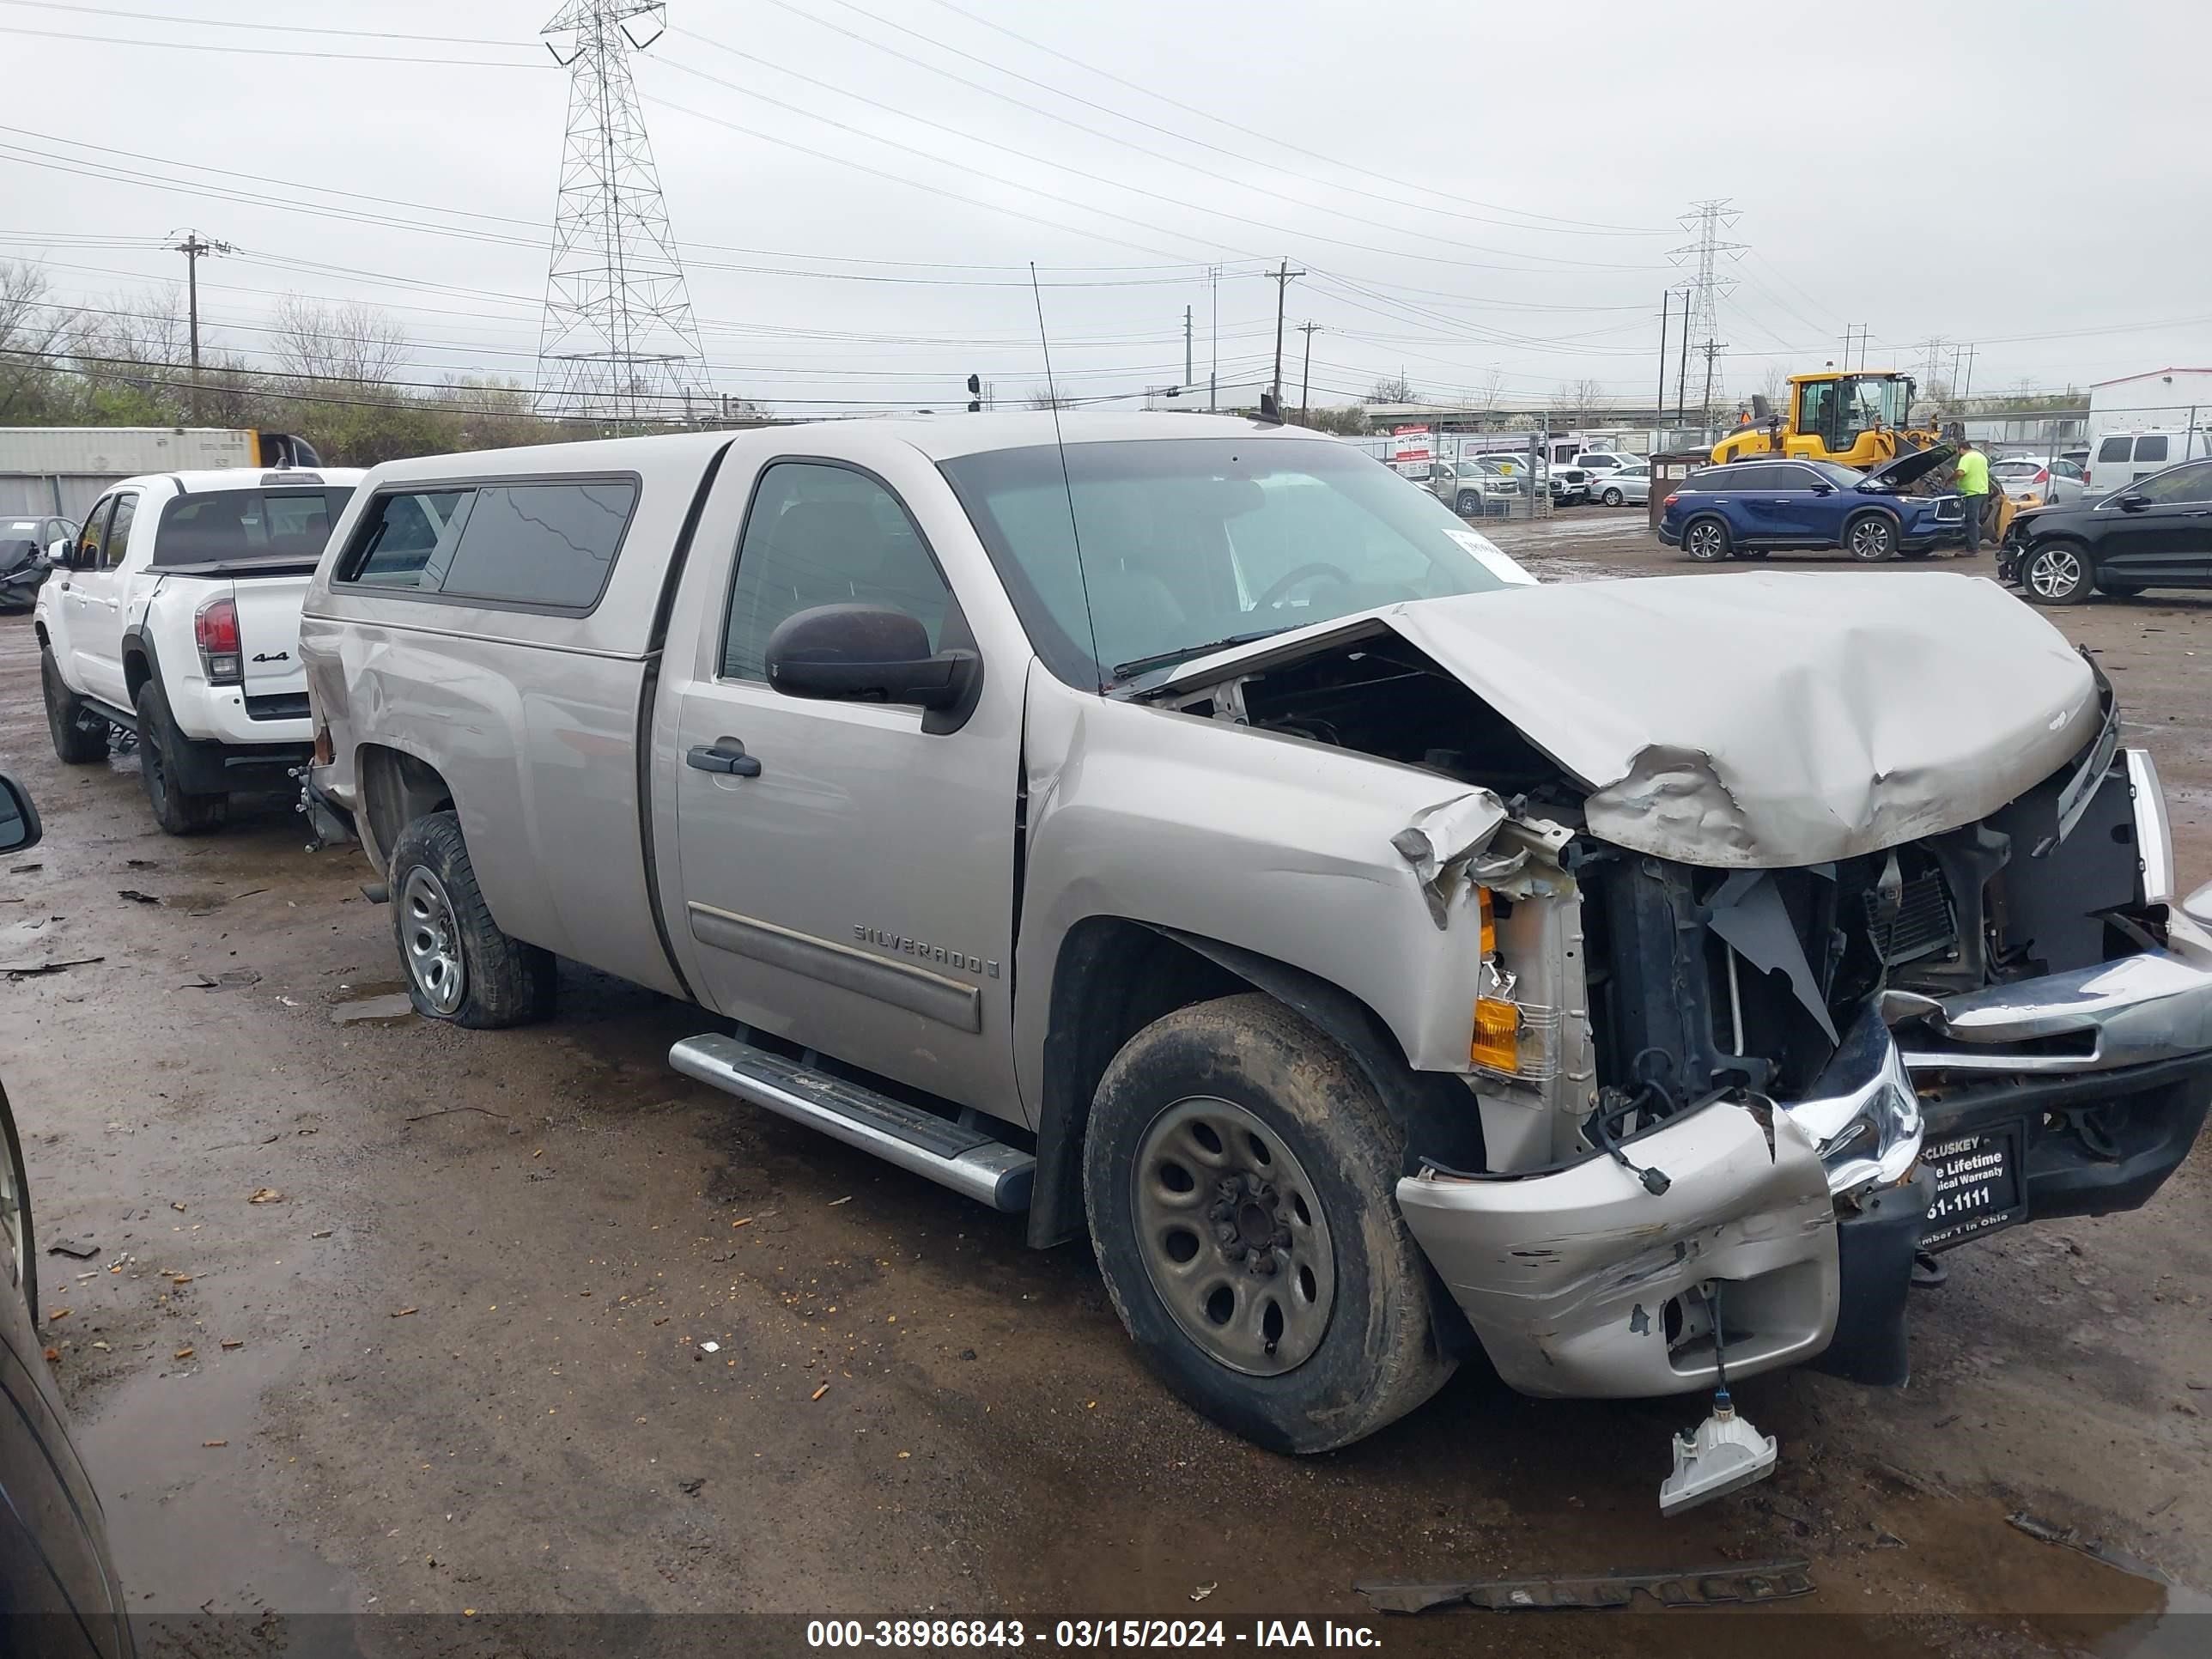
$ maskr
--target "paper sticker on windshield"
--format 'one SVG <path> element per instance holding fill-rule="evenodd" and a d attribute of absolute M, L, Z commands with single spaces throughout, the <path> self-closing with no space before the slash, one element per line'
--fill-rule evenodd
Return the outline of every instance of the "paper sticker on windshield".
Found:
<path fill-rule="evenodd" d="M 1463 528 L 1454 527 L 1445 532 L 1493 574 L 1506 582 L 1522 585 L 1536 585 L 1536 579 L 1512 561 L 1490 539 L 1478 532 Z"/>

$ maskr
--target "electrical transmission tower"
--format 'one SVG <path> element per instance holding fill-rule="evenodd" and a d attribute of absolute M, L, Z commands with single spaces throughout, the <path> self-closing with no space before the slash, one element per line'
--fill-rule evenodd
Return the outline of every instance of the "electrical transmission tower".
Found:
<path fill-rule="evenodd" d="M 695 391 L 711 404 L 705 360 L 633 80 L 628 54 L 647 48 L 666 27 L 662 0 L 568 0 L 542 33 L 568 40 L 567 54 L 550 39 L 548 48 L 572 76 L 539 358 L 538 398 L 546 412 L 586 415 L 618 425 L 685 418 Z M 657 27 L 642 41 L 629 33 L 629 20 L 649 14 Z"/>
<path fill-rule="evenodd" d="M 1696 274 L 1690 283 L 1689 330 L 1685 341 L 1689 349 L 1704 357 L 1705 364 L 1705 422 L 1710 425 L 1713 396 L 1720 383 L 1717 360 L 1728 347 L 1717 338 L 1717 300 L 1735 286 L 1734 279 L 1717 274 L 1720 258 L 1738 258 L 1747 245 L 1722 240 L 1722 232 L 1733 228 L 1741 216 L 1726 198 L 1697 201 L 1680 222 L 1693 234 L 1694 240 L 1669 253 L 1676 264 L 1694 257 Z"/>

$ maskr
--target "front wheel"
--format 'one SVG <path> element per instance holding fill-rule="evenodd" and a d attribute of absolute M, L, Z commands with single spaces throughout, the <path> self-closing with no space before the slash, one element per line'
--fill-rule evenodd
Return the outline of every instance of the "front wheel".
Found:
<path fill-rule="evenodd" d="M 176 836 L 198 834 L 221 827 L 228 820 L 228 793 L 189 791 L 179 781 L 184 739 L 179 733 L 159 680 L 150 678 L 137 693 L 137 704 L 142 781 L 155 816 L 163 831 Z"/>
<path fill-rule="evenodd" d="M 1682 540 L 1683 551 L 1693 561 L 1703 562 L 1718 562 L 1729 558 L 1730 551 L 1730 538 L 1726 526 L 1716 518 L 1702 518 L 1693 521 L 1685 531 Z"/>
<path fill-rule="evenodd" d="M 2075 603 L 2087 597 L 2090 587 L 2090 574 L 2085 554 L 2074 544 L 2054 542 L 2027 552 L 2021 566 L 2021 581 L 2025 594 L 2033 603 L 2054 606 Z"/>
<path fill-rule="evenodd" d="M 1461 517 L 1478 517 L 1482 515 L 1484 511 L 1484 501 L 1480 495 L 1474 491 L 1464 491 L 1457 497 L 1456 512 Z"/>
<path fill-rule="evenodd" d="M 1896 553 L 1897 538 L 1895 524 L 1884 514 L 1866 514 L 1846 526 L 1844 547 L 1855 561 L 1871 563 L 1887 561 Z"/>
<path fill-rule="evenodd" d="M 552 1012 L 556 983 L 556 961 L 549 951 L 506 935 L 493 921 L 477 884 L 456 814 L 445 811 L 417 818 L 402 831 L 392 850 L 388 881 L 396 938 L 414 1006 L 423 1015 L 474 1029 L 500 1029 L 536 1023 Z"/>
<path fill-rule="evenodd" d="M 1342 1446 L 1371 1433 L 1428 1400 L 1455 1368 L 1436 1343 L 1426 1266 L 1394 1201 L 1405 1144 L 1359 1067 L 1332 1039 L 1270 998 L 1249 994 L 1180 1009 L 1145 1027 L 1121 1048 L 1098 1085 L 1084 1149 L 1084 1188 L 1090 1231 L 1109 1297 L 1147 1363 L 1187 1404 L 1235 1432 L 1273 1449 L 1306 1454 Z"/>
<path fill-rule="evenodd" d="M 42 684 L 52 745 L 58 759 L 68 764 L 84 764 L 105 759 L 108 753 L 111 724 L 90 708 L 64 681 L 50 647 L 42 647 L 40 665 Z"/>

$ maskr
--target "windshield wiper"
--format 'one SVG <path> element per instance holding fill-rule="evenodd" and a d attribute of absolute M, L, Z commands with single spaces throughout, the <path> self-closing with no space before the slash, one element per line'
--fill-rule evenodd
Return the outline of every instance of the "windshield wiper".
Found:
<path fill-rule="evenodd" d="M 1173 665 L 1194 658 L 1290 631 L 1300 623 L 1250 631 L 1142 657 L 1115 665 L 1113 684 L 1122 684 L 1154 669 Z"/>

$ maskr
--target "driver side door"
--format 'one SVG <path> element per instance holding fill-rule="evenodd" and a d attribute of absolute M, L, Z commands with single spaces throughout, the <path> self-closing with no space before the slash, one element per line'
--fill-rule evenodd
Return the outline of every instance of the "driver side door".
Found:
<path fill-rule="evenodd" d="M 674 781 L 683 914 L 669 920 L 690 935 L 701 999 L 733 1019 L 945 1098 L 1006 1115 L 1012 1100 L 1012 950 L 1023 664 L 985 659 L 983 689 L 974 713 L 951 731 L 911 706 L 805 699 L 773 690 L 764 674 L 768 642 L 781 622 L 817 606 L 859 603 L 890 606 L 922 623 L 933 649 L 968 641 L 968 626 L 921 521 L 885 480 L 854 465 L 811 457 L 769 461 L 757 477 L 739 537 L 734 578 L 697 670 L 680 690 Z"/>
<path fill-rule="evenodd" d="M 2201 462 L 2172 470 L 2119 491 L 2099 510 L 2107 519 L 2097 559 L 2100 574 L 2128 586 L 2212 586 L 2212 462 Z M 2141 497 L 2145 504 L 2129 507 L 2121 502 Z"/>

